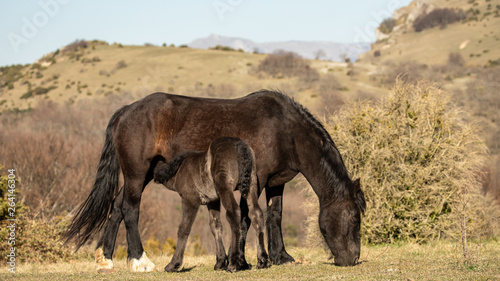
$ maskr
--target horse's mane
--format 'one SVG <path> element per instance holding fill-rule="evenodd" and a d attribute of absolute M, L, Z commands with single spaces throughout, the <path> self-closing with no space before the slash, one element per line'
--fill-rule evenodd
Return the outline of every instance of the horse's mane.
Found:
<path fill-rule="evenodd" d="M 278 91 L 271 91 L 263 90 L 259 92 L 263 92 L 275 95 L 275 96 L 291 106 L 311 127 L 321 139 L 323 143 L 322 148 L 322 157 L 320 163 L 321 169 L 327 179 L 327 186 L 332 187 L 332 194 L 334 200 L 342 201 L 349 196 L 349 187 L 351 186 L 346 183 L 351 181 L 347 170 L 341 156 L 330 135 L 319 121 L 303 106 L 287 95 Z"/>

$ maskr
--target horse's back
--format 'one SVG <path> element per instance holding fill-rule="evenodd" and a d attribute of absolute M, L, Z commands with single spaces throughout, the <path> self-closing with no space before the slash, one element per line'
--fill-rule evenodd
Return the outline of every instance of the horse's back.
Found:
<path fill-rule="evenodd" d="M 282 94 L 268 91 L 260 91 L 240 98 L 232 99 L 220 99 L 191 97 L 162 93 L 154 93 L 130 105 L 120 117 L 116 125 L 114 137 L 120 157 L 127 157 L 123 163 L 134 169 L 133 173 L 143 173 L 149 163 L 156 157 L 160 156 L 168 161 L 178 154 L 188 151 L 206 151 L 212 140 L 222 137 L 236 137 L 245 140 L 254 151 L 260 168 L 264 174 L 274 173 L 287 168 L 288 164 L 282 160 L 287 159 L 289 154 L 286 148 L 290 146 L 291 134 L 286 131 L 291 120 L 295 119 L 286 98 Z M 141 164 L 143 168 L 137 169 Z"/>

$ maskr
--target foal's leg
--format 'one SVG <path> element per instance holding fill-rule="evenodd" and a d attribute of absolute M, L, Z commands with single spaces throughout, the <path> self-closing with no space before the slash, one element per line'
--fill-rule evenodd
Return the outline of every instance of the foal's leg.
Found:
<path fill-rule="evenodd" d="M 240 239 L 239 244 L 240 249 L 239 249 L 242 256 L 245 256 L 245 248 L 247 235 L 249 228 L 251 224 L 251 220 L 249 216 L 249 210 L 246 198 L 240 197 L 240 207 L 241 221 L 240 219 L 241 225 L 240 224 L 241 231 L 241 235 Z"/>
<path fill-rule="evenodd" d="M 251 220 L 255 223 L 253 224 L 257 237 L 257 247 L 258 245 L 257 260 L 258 260 L 257 267 L 258 269 L 270 267 L 271 265 L 268 255 L 265 248 L 264 227 L 264 218 L 263 213 L 258 203 L 259 193 L 258 187 L 255 179 L 250 187 L 249 193 L 247 197 L 249 207 L 250 215 Z M 243 197 L 241 201 L 245 201 Z"/>
<path fill-rule="evenodd" d="M 190 233 L 192 225 L 194 221 L 199 208 L 200 204 L 199 202 L 193 202 L 182 198 L 182 219 L 178 231 L 178 236 L 176 249 L 170 263 L 163 269 L 167 272 L 173 272 L 179 269 L 182 264 L 185 249 L 188 237 Z"/>
<path fill-rule="evenodd" d="M 128 245 L 128 254 L 127 263 L 130 271 L 135 272 L 144 272 L 155 271 L 155 265 L 148 258 L 142 246 L 138 227 L 138 223 L 140 210 L 140 204 L 143 188 L 148 181 L 145 182 L 144 179 L 133 179 L 129 177 L 125 177 L 124 192 L 124 197 L 122 207 L 122 212 L 127 234 L 126 234 Z"/>
<path fill-rule="evenodd" d="M 226 210 L 226 217 L 229 224 L 232 232 L 232 236 L 229 257 L 229 262 L 228 271 L 232 272 L 242 270 L 250 269 L 250 267 L 247 263 L 244 256 L 240 251 L 241 247 L 239 244 L 241 235 L 240 222 L 240 212 L 239 207 L 235 199 L 231 188 L 227 188 L 232 185 L 226 184 L 218 184 L 218 191 L 220 199 L 223 205 Z M 220 181 L 216 180 L 216 182 L 222 183 L 225 181 Z"/>
<path fill-rule="evenodd" d="M 107 221 L 104 229 L 103 234 L 97 245 L 95 253 L 95 259 L 98 266 L 97 271 L 102 274 L 107 273 L 114 273 L 112 258 L 113 253 L 117 234 L 120 224 L 123 218 L 122 211 L 121 211 L 123 200 L 123 186 L 115 198 L 113 203 L 113 207 L 110 215 Z"/>
<path fill-rule="evenodd" d="M 282 200 L 284 185 L 280 185 L 278 186 L 270 187 L 266 187 L 267 215 L 266 221 L 268 233 L 268 245 L 269 255 L 272 262 L 277 265 L 296 261 L 286 252 L 284 245 L 281 227 L 282 219 Z"/>
<path fill-rule="evenodd" d="M 216 259 L 217 261 L 215 267 L 214 265 L 214 270 L 223 270 L 227 269 L 228 261 L 223 242 L 222 231 L 222 224 L 220 218 L 220 200 L 219 200 L 208 203 L 207 207 L 209 211 L 210 219 L 210 227 L 215 239 L 216 249 Z"/>

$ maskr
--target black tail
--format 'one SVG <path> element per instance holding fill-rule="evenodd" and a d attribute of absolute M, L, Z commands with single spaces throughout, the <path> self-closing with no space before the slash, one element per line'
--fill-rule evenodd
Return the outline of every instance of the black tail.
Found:
<path fill-rule="evenodd" d="M 254 161 L 253 154 L 251 149 L 246 142 L 242 141 L 238 141 L 236 145 L 237 150 L 238 154 L 238 166 L 239 176 L 237 184 L 236 189 L 239 189 L 242 197 L 246 198 L 249 192 Z"/>
<path fill-rule="evenodd" d="M 185 153 L 176 156 L 168 163 L 160 164 L 155 167 L 154 172 L 154 181 L 158 183 L 164 184 L 168 182 L 169 180 L 175 176 L 180 167 L 184 160 L 189 154 L 190 153 Z"/>
<path fill-rule="evenodd" d="M 114 193 L 118 186 L 118 181 L 120 172 L 120 168 L 118 159 L 114 145 L 112 135 L 112 130 L 114 122 L 126 107 L 123 107 L 112 116 L 108 124 L 106 131 L 105 142 L 97 170 L 96 178 L 92 189 L 88 197 L 78 211 L 71 223 L 63 238 L 67 244 L 70 240 L 75 239 L 77 250 L 92 236 L 101 229 L 107 219 L 109 213 L 113 204 Z"/>

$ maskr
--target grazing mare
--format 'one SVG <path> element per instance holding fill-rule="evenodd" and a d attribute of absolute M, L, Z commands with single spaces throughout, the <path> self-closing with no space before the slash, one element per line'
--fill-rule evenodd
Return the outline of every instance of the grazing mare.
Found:
<path fill-rule="evenodd" d="M 223 136 L 237 137 L 244 140 L 254 150 L 260 194 L 265 188 L 267 204 L 267 216 L 266 221 L 269 257 L 273 263 L 278 264 L 294 261 L 284 248 L 281 228 L 283 191 L 285 183 L 291 180 L 299 172 L 304 175 L 319 198 L 320 209 L 319 224 L 321 232 L 338 265 L 345 266 L 357 264 L 360 253 L 360 231 L 361 215 L 365 209 L 365 199 L 358 180 L 351 180 L 339 152 L 327 131 L 306 109 L 287 96 L 277 92 L 263 90 L 238 99 L 219 99 L 197 98 L 161 93 L 154 93 L 119 110 L 111 117 L 106 132 L 105 142 L 97 170 L 95 183 L 88 197 L 78 211 L 65 235 L 66 241 L 75 239 L 78 247 L 82 245 L 105 225 L 102 236 L 97 245 L 96 256 L 100 272 L 113 272 L 112 256 L 119 224 L 124 221 L 127 233 L 129 267 L 131 271 L 151 271 L 155 268 L 144 252 L 140 238 L 138 224 L 141 196 L 145 187 L 153 178 L 153 171 L 159 161 L 168 162 L 176 155 L 189 151 L 207 151 L 210 141 Z M 242 233 L 240 247 L 244 245 L 247 231 L 251 222 L 245 200 L 240 203 Z M 120 169 L 123 173 L 124 184 L 116 196 Z"/>
<path fill-rule="evenodd" d="M 263 224 L 263 214 L 258 204 L 257 178 L 253 150 L 242 140 L 237 138 L 223 137 L 215 140 L 210 144 L 207 152 L 187 152 L 177 156 L 170 162 L 165 164 L 158 164 L 154 170 L 154 180 L 165 185 L 168 189 L 178 192 L 182 199 L 182 220 L 178 230 L 177 247 L 170 263 L 165 267 L 165 271 L 170 272 L 178 270 L 181 266 L 188 236 L 200 205 L 207 205 L 210 216 L 210 226 L 216 242 L 216 261 L 215 270 L 227 269 L 232 272 L 250 268 L 239 246 L 241 233 L 240 224 L 240 210 L 233 194 L 233 190 L 240 190 L 242 199 L 247 199 L 250 209 L 250 217 L 255 221 L 254 225 L 258 239 L 258 268 L 269 266 L 267 254 L 265 250 Z M 226 208 L 226 217 L 232 232 L 232 236 L 229 257 L 229 266 L 222 238 L 222 225 L 220 219 L 220 202 Z"/>

